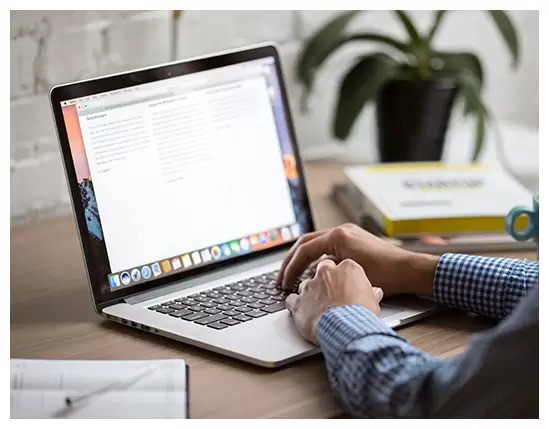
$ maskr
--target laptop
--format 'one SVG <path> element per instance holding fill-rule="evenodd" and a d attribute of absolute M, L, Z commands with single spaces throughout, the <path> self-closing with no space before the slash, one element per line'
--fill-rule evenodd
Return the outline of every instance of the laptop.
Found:
<path fill-rule="evenodd" d="M 50 97 L 95 312 L 112 321 L 266 367 L 277 367 L 320 351 L 300 337 L 284 304 L 287 293 L 276 286 L 275 277 L 285 253 L 300 235 L 315 230 L 279 58 L 275 45 L 266 44 L 53 87 Z M 408 303 L 385 307 L 381 317 L 394 328 L 423 316 L 433 309 L 433 303 Z"/>

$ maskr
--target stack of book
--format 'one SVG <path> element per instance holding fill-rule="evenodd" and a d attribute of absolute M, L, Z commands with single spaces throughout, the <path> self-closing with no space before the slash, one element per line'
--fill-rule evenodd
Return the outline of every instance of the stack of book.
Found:
<path fill-rule="evenodd" d="M 449 252 L 478 252 L 535 250 L 535 242 L 517 242 L 505 233 L 505 217 L 512 207 L 518 205 L 531 206 L 532 194 L 501 168 L 477 164 L 461 165 L 430 162 L 426 163 L 403 163 L 345 167 L 346 183 L 334 186 L 332 196 L 347 213 L 353 222 L 375 234 L 411 250 L 434 253 Z M 517 227 L 525 227 L 527 219 L 519 219 Z"/>

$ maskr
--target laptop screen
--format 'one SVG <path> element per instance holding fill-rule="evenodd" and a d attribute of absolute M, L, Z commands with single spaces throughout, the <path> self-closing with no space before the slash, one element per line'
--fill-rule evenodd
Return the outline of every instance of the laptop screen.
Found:
<path fill-rule="evenodd" d="M 101 279 L 101 294 L 145 284 L 154 280 L 290 242 L 309 229 L 307 207 L 301 186 L 274 57 L 253 60 L 64 101 L 61 105 L 96 270 Z"/>

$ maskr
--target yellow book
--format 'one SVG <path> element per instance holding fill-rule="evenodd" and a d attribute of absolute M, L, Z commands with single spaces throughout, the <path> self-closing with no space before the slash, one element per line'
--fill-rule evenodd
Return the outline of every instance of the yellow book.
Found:
<path fill-rule="evenodd" d="M 416 236 L 422 234 L 451 235 L 455 234 L 504 232 L 504 218 L 512 207 L 518 205 L 531 205 L 532 196 L 530 192 L 499 167 L 479 164 L 449 164 L 438 162 L 402 163 L 346 167 L 345 175 L 349 184 L 362 198 L 363 208 L 389 237 Z M 527 219 L 519 219 L 518 224 L 519 229 L 526 226 Z"/>

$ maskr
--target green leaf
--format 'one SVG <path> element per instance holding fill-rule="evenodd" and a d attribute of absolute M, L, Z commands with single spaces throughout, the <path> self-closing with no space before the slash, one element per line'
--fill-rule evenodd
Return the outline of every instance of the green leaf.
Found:
<path fill-rule="evenodd" d="M 476 134 L 475 145 L 472 160 L 475 161 L 477 160 L 484 143 L 485 133 L 485 125 L 486 113 L 483 107 L 477 110 L 477 117 Z"/>
<path fill-rule="evenodd" d="M 466 52 L 434 52 L 434 58 L 438 58 L 442 60 L 442 66 L 439 71 L 450 76 L 454 76 L 466 71 L 470 72 L 477 78 L 481 85 L 484 83 L 484 73 L 482 64 L 478 56 L 472 53 Z"/>
<path fill-rule="evenodd" d="M 447 11 L 443 10 L 440 10 L 436 12 L 434 21 L 429 32 L 428 31 L 427 40 L 430 43 L 433 39 L 440 25 L 443 18 Z"/>
<path fill-rule="evenodd" d="M 422 39 L 413 23 L 406 12 L 399 10 L 395 10 L 396 14 L 404 26 L 413 44 L 418 46 L 422 44 Z"/>
<path fill-rule="evenodd" d="M 437 72 L 445 76 L 457 76 L 464 73 L 470 73 L 476 80 L 475 85 L 478 86 L 478 93 L 482 90 L 484 79 L 484 73 L 482 64 L 478 56 L 472 53 L 464 52 L 436 52 L 433 58 L 442 60 L 442 67 Z M 464 108 L 464 112 L 466 115 L 474 111 L 476 109 L 471 104 L 469 99 L 465 99 Z"/>
<path fill-rule="evenodd" d="M 314 75 L 316 71 L 335 51 L 347 43 L 356 42 L 366 42 L 366 41 L 384 44 L 395 49 L 407 54 L 411 52 L 410 45 L 385 35 L 374 33 L 360 33 L 347 36 L 340 36 L 339 40 L 334 40 L 330 47 L 330 51 L 326 50 L 316 56 L 314 63 L 314 70 L 311 70 L 309 75 L 311 87 L 314 80 Z"/>
<path fill-rule="evenodd" d="M 519 43 L 516 31 L 514 26 L 507 13 L 502 10 L 490 10 L 489 13 L 495 23 L 507 46 L 511 54 L 512 58 L 512 66 L 515 67 L 518 65 L 519 59 Z"/>
<path fill-rule="evenodd" d="M 343 140 L 347 138 L 351 129 L 363 108 L 365 104 L 376 100 L 378 96 L 385 86 L 390 81 L 400 72 L 396 62 L 386 54 L 377 53 L 362 57 L 346 75 L 343 79 L 340 87 L 336 113 L 333 125 L 333 134 L 339 139 Z"/>
<path fill-rule="evenodd" d="M 349 22 L 359 11 L 350 11 L 338 15 L 323 26 L 310 38 L 301 54 L 297 64 L 297 77 L 303 83 L 308 91 L 311 87 L 314 75 L 317 68 L 328 55 L 333 51 L 333 47 L 337 46 L 346 27 Z"/>
<path fill-rule="evenodd" d="M 471 105 L 471 113 L 475 113 L 477 119 L 476 128 L 476 133 L 474 150 L 472 159 L 476 161 L 484 144 L 485 130 L 485 124 L 487 115 L 487 111 L 481 99 L 477 81 L 475 77 L 467 72 L 459 75 L 460 89 L 461 89 L 460 94 L 464 97 L 465 103 Z"/>
<path fill-rule="evenodd" d="M 411 52 L 410 46 L 406 43 L 397 40 L 391 37 L 385 35 L 373 33 L 361 33 L 349 36 L 342 40 L 341 44 L 354 41 L 368 41 L 377 42 L 385 44 L 405 53 Z"/>
<path fill-rule="evenodd" d="M 315 80 L 316 72 L 329 57 L 331 55 L 342 46 L 351 42 L 363 42 L 368 41 L 383 44 L 400 51 L 406 54 L 410 53 L 410 46 L 407 44 L 385 35 L 373 33 L 360 33 L 348 36 L 342 36 L 331 45 L 329 51 L 327 50 L 323 51 L 322 54 L 315 58 L 315 64 L 314 69 L 311 69 L 309 75 L 308 74 L 309 82 L 305 86 L 305 90 L 302 95 L 301 104 L 302 111 L 307 111 L 307 98 Z"/>

